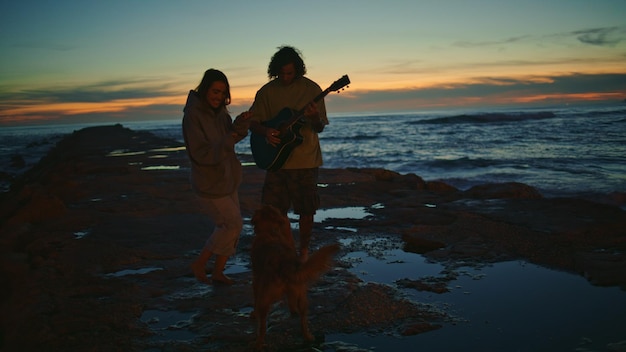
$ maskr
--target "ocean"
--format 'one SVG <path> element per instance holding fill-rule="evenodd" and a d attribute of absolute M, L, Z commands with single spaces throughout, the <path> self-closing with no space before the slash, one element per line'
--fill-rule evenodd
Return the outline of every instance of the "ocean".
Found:
<path fill-rule="evenodd" d="M 463 190 L 483 183 L 520 182 L 536 187 L 545 197 L 580 196 L 626 192 L 626 105 L 607 106 L 519 109 L 503 109 L 484 111 L 445 111 L 414 113 L 358 114 L 329 115 L 330 123 L 320 137 L 324 159 L 324 168 L 384 168 L 404 174 L 413 173 L 428 181 L 439 180 Z M 0 162 L 3 179 L 0 189 L 6 192 L 10 179 L 30 168 L 66 134 L 91 125 L 44 125 L 13 127 L 1 127 L 0 132 Z M 180 121 L 178 117 L 171 120 L 140 122 L 120 122 L 126 127 L 136 130 L 147 130 L 157 135 L 182 141 Z M 237 152 L 242 154 L 242 159 L 251 159 L 249 138 L 237 144 Z"/>

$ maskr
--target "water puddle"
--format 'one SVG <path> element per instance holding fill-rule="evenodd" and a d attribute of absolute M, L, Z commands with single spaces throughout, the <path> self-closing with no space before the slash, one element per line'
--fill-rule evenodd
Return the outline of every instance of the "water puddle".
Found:
<path fill-rule="evenodd" d="M 374 258 L 364 251 L 350 252 L 341 259 L 349 262 L 353 265 L 350 271 L 366 282 L 374 282 L 386 284 L 394 284 L 396 280 L 421 276 L 432 276 L 437 275 L 445 269 L 441 264 L 428 264 L 423 256 L 407 253 L 400 249 L 396 249 L 388 252 L 384 258 Z"/>
<path fill-rule="evenodd" d="M 321 209 L 317 211 L 315 217 L 315 221 L 321 223 L 329 219 L 355 219 L 359 220 L 367 218 L 369 216 L 373 216 L 373 214 L 369 213 L 366 207 L 346 207 L 342 208 Z"/>
<path fill-rule="evenodd" d="M 107 156 L 114 157 L 120 157 L 131 156 L 142 155 L 146 154 L 146 151 L 139 151 L 121 150 L 115 150 L 110 152 Z"/>
<path fill-rule="evenodd" d="M 465 350 L 498 351 L 605 351 L 610 346 L 621 346 L 626 340 L 626 293 L 615 287 L 596 287 L 591 285 L 581 276 L 548 269 L 522 261 L 505 262 L 479 267 L 460 267 L 452 270 L 457 274 L 450 276 L 449 269 L 438 263 L 431 263 L 422 256 L 397 249 L 385 252 L 385 257 L 374 257 L 365 252 L 356 252 L 348 254 L 345 259 L 354 263 L 351 271 L 365 281 L 395 285 L 397 280 L 447 276 L 451 278 L 447 285 L 448 293 L 437 293 L 402 287 L 401 291 L 416 302 L 432 304 L 465 322 L 446 326 L 442 329 L 414 336 L 398 338 L 384 335 L 354 334 L 335 334 L 326 336 L 327 343 L 338 342 L 351 344 L 363 350 L 413 350 L 416 346 L 429 351 L 460 351 Z"/>
<path fill-rule="evenodd" d="M 150 166 L 142 167 L 141 170 L 146 171 L 165 170 L 179 170 L 180 168 L 180 166 L 176 165 L 152 165 L 154 166 Z"/>
<path fill-rule="evenodd" d="M 159 310 L 147 310 L 143 312 L 140 320 L 148 325 L 154 334 L 150 338 L 151 342 L 178 340 L 179 341 L 191 341 L 197 338 L 197 334 L 189 330 L 188 327 L 192 325 L 193 318 L 198 312 L 163 311 Z"/>
<path fill-rule="evenodd" d="M 163 148 L 151 149 L 147 151 L 133 151 L 125 149 L 115 150 L 110 152 L 107 156 L 112 157 L 125 157 L 143 155 L 148 155 L 148 158 L 154 160 L 161 159 L 165 159 L 169 158 L 169 153 L 173 153 L 185 150 L 185 146 L 179 146 L 177 147 L 169 147 Z M 146 171 L 159 171 L 176 170 L 180 170 L 180 165 L 153 165 L 149 166 L 141 167 L 141 170 Z M 142 162 L 129 162 L 129 165 L 134 165 L 138 166 L 142 165 Z"/>
<path fill-rule="evenodd" d="M 156 153 L 165 152 L 175 152 L 184 151 L 186 150 L 185 146 L 180 146 L 176 147 L 170 147 L 151 149 L 150 152 L 158 152 Z"/>
<path fill-rule="evenodd" d="M 77 239 L 81 239 L 88 235 L 91 231 L 88 229 L 87 230 L 79 231 L 74 232 L 74 238 Z"/>
<path fill-rule="evenodd" d="M 163 270 L 163 268 L 149 267 L 151 268 L 131 269 L 127 269 L 112 273 L 106 274 L 107 277 L 121 277 L 131 275 L 141 275 L 149 273 L 155 271 Z"/>
<path fill-rule="evenodd" d="M 329 219 L 348 219 L 361 220 L 374 215 L 369 212 L 367 207 L 345 207 L 339 208 L 318 209 L 313 220 L 317 223 L 321 223 Z M 357 232 L 357 228 L 343 227 L 328 226 L 324 229 L 331 230 L 335 230 L 347 232 Z M 298 216 L 291 212 L 287 214 L 292 223 L 292 228 L 298 228 Z M 372 206 L 376 207 L 377 205 Z"/>
<path fill-rule="evenodd" d="M 156 160 L 159 159 L 167 159 L 169 155 L 161 153 L 173 152 L 177 152 L 186 149 L 183 147 L 174 147 L 170 148 L 166 148 L 154 149 L 147 151 L 133 151 L 122 149 L 124 150 L 115 150 L 110 152 L 107 156 L 112 157 L 124 157 L 141 155 L 145 155 L 151 153 L 155 153 L 147 156 L 149 157 L 147 158 Z M 141 170 L 146 171 L 155 171 L 176 170 L 180 170 L 180 165 L 153 165 L 141 167 Z M 138 166 L 142 165 L 142 162 L 129 162 L 128 164 L 132 166 Z"/>
<path fill-rule="evenodd" d="M 111 151 L 107 156 L 116 157 L 135 156 L 140 155 L 144 155 L 150 153 L 169 153 L 182 151 L 186 150 L 184 146 L 180 146 L 176 147 L 170 147 L 151 149 L 147 151 L 132 151 L 128 149 L 119 149 Z"/>
<path fill-rule="evenodd" d="M 229 258 L 229 261 L 224 271 L 225 275 L 230 275 L 242 273 L 251 271 L 249 264 L 249 258 L 246 256 L 242 257 L 242 256 L 237 255 Z"/>

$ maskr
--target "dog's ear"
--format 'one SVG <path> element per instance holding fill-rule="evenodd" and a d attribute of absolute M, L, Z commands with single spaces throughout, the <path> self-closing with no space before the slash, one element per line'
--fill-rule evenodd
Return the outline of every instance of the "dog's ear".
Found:
<path fill-rule="evenodd" d="M 252 218 L 251 217 L 251 222 L 253 225 L 264 219 L 272 218 L 273 212 L 273 207 L 269 205 L 265 205 L 260 208 L 256 210 Z"/>

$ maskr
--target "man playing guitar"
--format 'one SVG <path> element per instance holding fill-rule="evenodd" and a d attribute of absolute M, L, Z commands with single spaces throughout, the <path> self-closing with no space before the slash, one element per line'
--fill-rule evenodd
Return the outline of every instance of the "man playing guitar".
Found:
<path fill-rule="evenodd" d="M 293 115 L 300 109 L 302 116 L 297 118 L 298 131 L 289 135 L 299 140 L 285 156 L 284 162 L 273 168 L 260 166 L 267 169 L 262 195 L 262 203 L 276 206 L 286 217 L 289 210 L 293 205 L 294 213 L 299 215 L 299 244 L 301 260 L 306 262 L 315 213 L 319 206 L 319 198 L 317 187 L 319 168 L 323 163 L 318 135 L 328 123 L 324 101 L 320 99 L 315 103 L 314 98 L 322 95 L 322 90 L 318 84 L 304 76 L 306 72 L 306 67 L 297 49 L 284 45 L 273 55 L 268 68 L 268 75 L 271 80 L 257 91 L 251 110 L 250 129 L 259 143 L 278 148 L 289 138 L 283 129 L 278 126 L 271 126 L 266 123 L 281 114 Z"/>

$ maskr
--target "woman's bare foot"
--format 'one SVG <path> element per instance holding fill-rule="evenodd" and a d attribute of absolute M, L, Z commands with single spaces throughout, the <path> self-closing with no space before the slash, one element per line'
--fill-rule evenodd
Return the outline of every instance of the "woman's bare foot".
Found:
<path fill-rule="evenodd" d="M 190 266 L 193 273 L 197 280 L 203 283 L 207 284 L 211 284 L 211 280 L 209 280 L 206 274 L 205 265 L 206 264 L 196 261 L 194 261 Z"/>
<path fill-rule="evenodd" d="M 211 279 L 214 282 L 212 283 L 216 283 L 228 285 L 231 285 L 235 282 L 223 273 L 213 273 Z"/>

